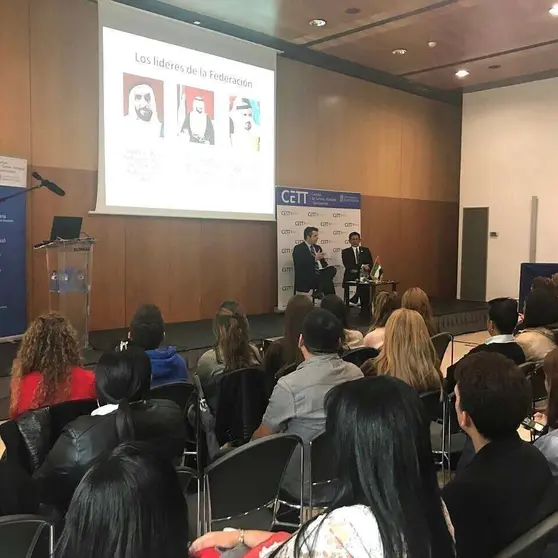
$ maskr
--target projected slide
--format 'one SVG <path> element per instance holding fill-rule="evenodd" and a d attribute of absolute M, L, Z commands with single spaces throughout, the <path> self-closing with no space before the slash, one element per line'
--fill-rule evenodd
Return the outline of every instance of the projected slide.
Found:
<path fill-rule="evenodd" d="M 223 217 L 224 213 L 243 218 L 274 218 L 275 158 L 275 71 L 109 28 L 103 27 L 102 97 L 103 101 L 101 151 L 103 156 L 99 180 L 104 196 L 97 211 L 163 215 L 188 215 L 206 217 Z"/>

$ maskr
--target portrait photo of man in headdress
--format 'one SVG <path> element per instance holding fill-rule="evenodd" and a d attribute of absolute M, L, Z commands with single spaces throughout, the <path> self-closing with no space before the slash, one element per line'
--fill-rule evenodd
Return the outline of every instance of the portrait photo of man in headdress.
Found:
<path fill-rule="evenodd" d="M 136 137 L 155 138 L 161 138 L 164 134 L 164 110 L 163 81 L 127 74 L 123 74 L 124 88 L 124 120 L 127 131 Z"/>
<path fill-rule="evenodd" d="M 214 93 L 210 91 L 178 85 L 178 92 L 179 99 L 178 108 L 178 127 L 180 136 L 184 136 L 192 143 L 211 145 L 215 145 L 214 116 Z"/>
<path fill-rule="evenodd" d="M 243 97 L 231 96 L 229 100 L 229 129 L 230 139 L 232 147 L 248 151 L 260 151 L 260 140 L 261 136 L 260 125 L 260 102 Z"/>

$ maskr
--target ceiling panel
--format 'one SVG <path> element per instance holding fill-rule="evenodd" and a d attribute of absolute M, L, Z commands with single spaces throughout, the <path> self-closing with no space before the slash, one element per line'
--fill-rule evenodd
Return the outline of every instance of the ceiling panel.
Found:
<path fill-rule="evenodd" d="M 408 12 L 438 4 L 441 0 L 259 0 L 161 0 L 165 3 L 270 35 L 296 43 L 304 43 L 315 40 L 394 17 Z M 322 28 L 311 27 L 308 22 L 313 19 L 325 19 L 329 24 Z M 345 11 L 352 8 L 361 11 L 356 14 L 349 14 Z M 444 3 L 457 0 L 443 0 Z"/>
<path fill-rule="evenodd" d="M 416 15 L 315 45 L 314 48 L 335 56 L 396 74 L 402 74 L 502 52 L 552 40 L 558 40 L 558 18 L 550 17 L 548 0 L 461 0 L 454 3 Z M 404 47 L 409 52 L 404 56 L 393 55 L 392 50 Z M 437 47 L 429 48 L 428 41 L 436 41 Z"/>
<path fill-rule="evenodd" d="M 445 89 L 466 88 L 476 87 L 495 82 L 505 86 L 508 81 L 514 78 L 528 77 L 536 79 L 558 75 L 558 42 L 544 46 L 480 60 L 471 63 L 422 72 L 409 76 L 410 79 L 424 85 Z M 462 67 L 466 69 L 471 73 L 467 78 L 461 80 L 455 77 L 455 71 Z M 501 66 L 491 70 L 490 66 Z"/>

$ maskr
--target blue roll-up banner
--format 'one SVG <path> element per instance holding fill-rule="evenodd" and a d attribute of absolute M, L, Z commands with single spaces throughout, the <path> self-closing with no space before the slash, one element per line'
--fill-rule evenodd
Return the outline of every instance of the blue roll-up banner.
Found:
<path fill-rule="evenodd" d="M 20 191 L 27 186 L 27 160 L 0 156 L 0 342 L 12 340 L 22 335 L 26 328 L 26 195 L 21 195 L 3 202 L 2 199 Z"/>

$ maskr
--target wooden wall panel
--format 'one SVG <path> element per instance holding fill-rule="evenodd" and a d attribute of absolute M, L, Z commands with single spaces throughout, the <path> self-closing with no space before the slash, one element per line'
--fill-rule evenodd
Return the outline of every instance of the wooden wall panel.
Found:
<path fill-rule="evenodd" d="M 96 170 L 98 162 L 98 105 L 99 91 L 97 4 L 81 0 L 31 0 L 30 39 L 32 144 L 33 165 L 77 169 Z"/>
<path fill-rule="evenodd" d="M 2 0 L 0 8 L 0 81 L 1 85 L 0 90 L 0 154 L 28 159 L 30 152 L 30 92 L 29 51 L 29 0 Z"/>

